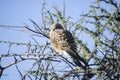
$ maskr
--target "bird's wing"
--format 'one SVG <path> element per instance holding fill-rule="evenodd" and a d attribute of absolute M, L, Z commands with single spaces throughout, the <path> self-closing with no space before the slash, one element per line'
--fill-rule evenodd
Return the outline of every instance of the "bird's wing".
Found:
<path fill-rule="evenodd" d="M 69 49 L 73 51 L 77 51 L 77 47 L 73 37 L 71 33 L 70 32 L 66 30 L 62 30 L 60 36 L 61 34 L 62 39 L 61 37 L 61 45 L 63 48 L 61 49 L 65 50 Z"/>
<path fill-rule="evenodd" d="M 71 33 L 68 31 L 63 29 L 56 29 L 56 30 L 50 32 L 50 39 L 51 39 L 51 43 L 52 43 L 53 47 L 58 47 L 59 46 L 60 49 L 62 49 L 62 50 L 70 49 L 70 50 L 77 51 L 77 48 L 74 39 Z M 55 46 L 56 45 L 56 46 Z M 57 45 L 58 45 L 58 46 Z"/>

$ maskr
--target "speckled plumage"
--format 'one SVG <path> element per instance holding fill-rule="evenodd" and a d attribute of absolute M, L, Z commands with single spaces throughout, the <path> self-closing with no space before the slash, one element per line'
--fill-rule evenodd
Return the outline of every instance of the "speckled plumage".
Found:
<path fill-rule="evenodd" d="M 63 54 L 67 55 L 65 54 L 69 55 L 69 56 L 77 66 L 85 68 L 81 63 L 82 60 L 82 63 L 86 64 L 85 60 L 78 55 L 77 53 L 77 49 L 76 44 L 73 37 L 71 33 L 63 28 L 61 24 L 52 24 L 51 26 L 50 37 L 51 43 L 54 50 L 61 55 Z"/>

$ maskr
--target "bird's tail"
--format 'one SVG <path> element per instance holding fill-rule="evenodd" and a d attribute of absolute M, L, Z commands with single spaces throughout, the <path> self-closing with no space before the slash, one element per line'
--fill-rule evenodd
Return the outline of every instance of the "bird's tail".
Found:
<path fill-rule="evenodd" d="M 67 51 L 67 52 L 71 57 L 71 58 L 75 64 L 76 66 L 81 67 L 84 69 L 86 69 L 87 65 L 88 65 L 86 61 L 77 54 L 78 53 L 70 50 Z"/>

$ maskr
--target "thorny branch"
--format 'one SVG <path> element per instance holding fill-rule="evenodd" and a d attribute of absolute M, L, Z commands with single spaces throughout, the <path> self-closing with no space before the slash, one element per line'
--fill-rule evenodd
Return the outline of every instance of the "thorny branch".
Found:
<path fill-rule="evenodd" d="M 12 58 L 13 60 L 8 64 L 4 65 L 0 64 L 0 77 L 3 76 L 5 70 L 12 66 L 15 66 L 17 71 L 19 74 L 22 80 L 28 79 L 33 80 L 38 80 L 45 79 L 43 80 L 52 79 L 57 79 L 61 80 L 66 79 L 73 79 L 75 78 L 80 79 L 87 80 L 91 78 L 95 75 L 96 75 L 97 79 L 115 79 L 119 80 L 120 72 L 120 51 L 119 47 L 120 43 L 120 30 L 119 26 L 120 22 L 120 10 L 118 4 L 115 0 L 97 0 L 99 1 L 97 6 L 92 4 L 90 12 L 86 14 L 83 14 L 84 17 L 77 20 L 77 21 L 73 22 L 69 20 L 70 17 L 65 15 L 65 8 L 66 10 L 65 4 L 65 0 L 64 1 L 63 8 L 63 12 L 61 12 L 58 8 L 54 7 L 55 13 L 53 13 L 49 11 L 45 11 L 46 5 L 46 4 L 45 0 L 44 1 L 42 7 L 42 14 L 41 12 L 42 20 L 42 24 L 40 25 L 36 24 L 36 22 L 30 19 L 30 20 L 33 25 L 33 29 L 32 27 L 27 25 L 25 26 L 18 26 L 0 25 L 0 28 L 17 30 L 20 31 L 27 33 L 31 33 L 32 35 L 30 36 L 35 43 L 36 44 L 31 44 L 31 42 L 27 43 L 22 43 L 6 41 L 0 41 L 0 44 L 8 44 L 8 48 L 4 54 L 1 51 L 0 56 L 0 63 L 3 63 L 3 59 L 6 58 Z M 77 48 L 80 48 L 78 52 L 82 54 L 79 55 L 83 57 L 89 62 L 87 63 L 94 62 L 91 64 L 89 64 L 89 68 L 86 71 L 81 69 L 79 70 L 74 67 L 74 64 L 63 56 L 52 54 L 50 54 L 54 52 L 51 48 L 50 43 L 46 40 L 46 44 L 42 45 L 35 39 L 33 34 L 37 35 L 37 37 L 50 39 L 49 38 L 49 34 L 48 36 L 50 30 L 48 22 L 52 23 L 56 21 L 53 20 L 55 19 L 60 23 L 66 27 L 69 23 L 69 29 L 73 31 L 74 35 L 77 35 L 76 41 L 79 47 Z M 34 61 L 34 62 L 31 68 L 25 72 L 25 74 L 21 71 L 18 65 L 21 62 L 27 61 L 26 60 L 30 61 Z M 81 37 L 76 33 L 80 33 L 82 32 L 90 37 L 93 41 L 92 46 L 87 41 L 84 45 L 84 41 L 83 41 L 79 39 Z M 13 47 L 13 45 L 17 45 L 17 47 L 21 46 L 25 46 L 26 50 L 27 51 L 19 53 L 17 52 L 12 53 L 11 47 Z M 105 8 L 102 6 L 98 5 L 102 3 L 99 2 L 103 2 L 109 4 L 112 9 L 114 5 L 114 7 L 115 11 L 111 12 L 110 12 Z M 90 26 L 86 26 L 86 24 L 89 24 L 94 26 L 94 30 L 90 30 Z M 112 37 L 109 38 L 110 35 L 106 35 L 105 33 L 111 33 Z M 100 14 L 96 13 L 98 12 L 102 13 Z M 85 25 L 82 24 L 86 23 L 85 24 Z M 72 27 L 75 26 L 74 28 Z"/>

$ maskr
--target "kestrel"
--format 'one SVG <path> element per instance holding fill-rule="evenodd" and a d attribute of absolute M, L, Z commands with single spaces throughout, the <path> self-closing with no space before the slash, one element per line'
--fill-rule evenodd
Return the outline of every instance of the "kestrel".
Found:
<path fill-rule="evenodd" d="M 60 24 L 52 24 L 51 27 L 50 35 L 50 39 L 52 46 L 55 51 L 61 55 L 64 55 L 69 58 L 72 59 L 76 66 L 81 67 L 85 69 L 85 65 L 84 67 L 82 63 L 85 63 L 83 64 L 87 65 L 86 61 L 78 55 L 77 51 L 77 47 L 73 37 L 71 33 L 67 30 L 65 30 L 63 26 Z"/>

